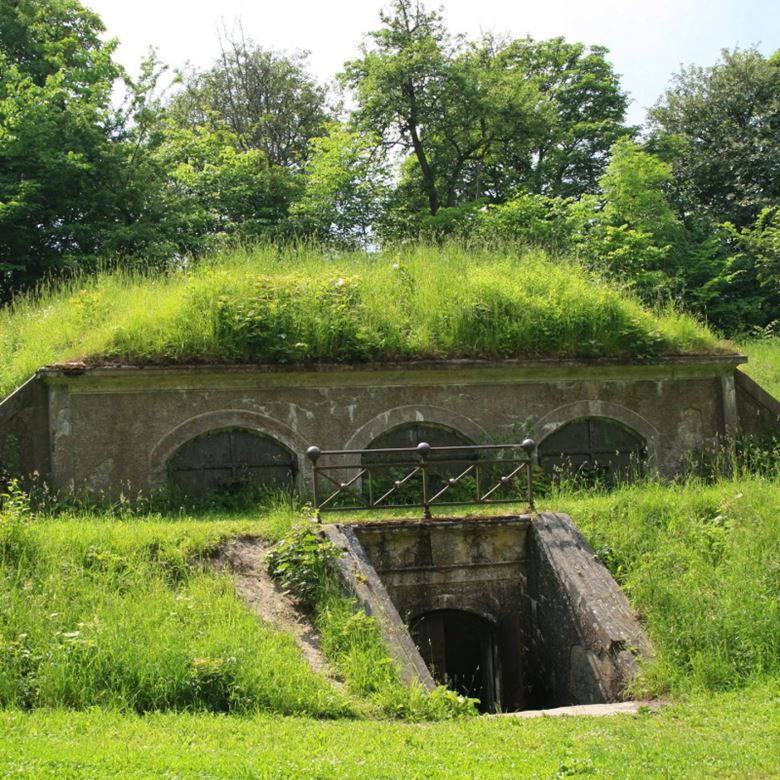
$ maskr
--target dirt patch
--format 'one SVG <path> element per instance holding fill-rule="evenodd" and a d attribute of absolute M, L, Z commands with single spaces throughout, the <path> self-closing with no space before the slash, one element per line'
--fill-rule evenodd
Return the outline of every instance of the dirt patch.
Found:
<path fill-rule="evenodd" d="M 341 684 L 322 652 L 319 638 L 310 619 L 267 573 L 265 559 L 270 547 L 265 541 L 255 538 L 240 538 L 231 541 L 222 546 L 217 557 L 217 565 L 229 569 L 233 575 L 237 592 L 246 602 L 253 613 L 275 629 L 291 634 L 312 670 L 328 677 L 337 685 Z"/>

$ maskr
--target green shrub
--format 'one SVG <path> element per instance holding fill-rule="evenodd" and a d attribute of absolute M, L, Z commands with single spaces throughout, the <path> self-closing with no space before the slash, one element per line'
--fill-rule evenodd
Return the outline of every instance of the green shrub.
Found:
<path fill-rule="evenodd" d="M 276 543 L 266 557 L 266 563 L 269 573 L 304 606 L 312 608 L 328 588 L 330 580 L 333 576 L 333 564 L 340 556 L 340 552 L 332 543 L 318 535 L 316 528 L 310 525 L 299 525 L 283 538 Z"/>

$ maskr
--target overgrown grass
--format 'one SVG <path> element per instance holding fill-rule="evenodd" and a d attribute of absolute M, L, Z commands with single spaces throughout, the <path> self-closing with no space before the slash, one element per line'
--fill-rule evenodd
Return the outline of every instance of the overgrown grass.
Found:
<path fill-rule="evenodd" d="M 121 779 L 174 778 L 274 778 L 413 780 L 553 778 L 680 778 L 768 778 L 780 776 L 780 690 L 769 684 L 735 693 L 698 696 L 664 707 L 660 712 L 607 718 L 544 718 L 528 721 L 507 717 L 472 718 L 433 724 L 382 723 L 269 717 L 235 718 L 204 714 L 156 714 L 140 717 L 99 709 L 84 712 L 38 711 L 27 715 L 16 711 L 0 712 L 0 775 L 5 777 Z"/>
<path fill-rule="evenodd" d="M 780 486 L 780 473 L 765 477 L 749 476 L 707 484 L 693 480 L 678 485 L 642 484 L 599 494 L 554 494 L 543 502 L 548 508 L 569 513 L 624 589 L 640 615 L 657 650 L 657 657 L 645 667 L 639 692 L 680 694 L 694 690 L 723 690 L 748 685 L 753 679 L 780 678 Z"/>
<path fill-rule="evenodd" d="M 572 261 L 552 261 L 540 253 L 474 250 L 454 245 L 437 247 L 409 246 L 398 254 L 326 254 L 316 249 L 280 249 L 265 247 L 232 251 L 168 275 L 139 275 L 121 271 L 78 279 L 31 297 L 21 297 L 0 312 L 0 396 L 9 392 L 43 365 L 72 360 L 130 362 L 134 363 L 249 362 L 289 363 L 385 361 L 449 358 L 584 357 L 615 356 L 648 361 L 663 353 L 698 353 L 726 349 L 706 328 L 688 316 L 670 311 L 653 315 L 628 296 L 591 277 Z"/>
<path fill-rule="evenodd" d="M 747 356 L 749 361 L 742 369 L 747 373 L 766 390 L 777 398 L 780 398 L 780 337 L 756 340 L 740 343 L 740 348 Z"/>
<path fill-rule="evenodd" d="M 283 524 L 272 512 L 267 521 L 244 521 L 143 518 L 120 521 L 88 515 L 27 522 L 0 543 L 0 705 L 27 708 L 51 707 L 86 708 L 98 705 L 129 711 L 192 710 L 241 713 L 272 712 L 334 717 L 354 713 L 353 706 L 332 685 L 309 669 L 290 637 L 262 626 L 238 598 L 230 576 L 216 572 L 208 558 L 222 540 L 247 532 L 275 537 Z"/>

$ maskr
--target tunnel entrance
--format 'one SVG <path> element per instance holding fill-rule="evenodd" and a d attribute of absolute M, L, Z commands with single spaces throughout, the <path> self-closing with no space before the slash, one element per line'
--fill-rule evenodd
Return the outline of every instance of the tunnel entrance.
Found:
<path fill-rule="evenodd" d="M 436 681 L 463 695 L 479 699 L 479 709 L 483 712 L 495 711 L 499 682 L 496 678 L 495 655 L 496 651 L 495 634 L 491 623 L 477 615 L 457 610 L 441 610 L 421 615 L 411 624 L 411 635 L 432 675 Z"/>
<path fill-rule="evenodd" d="M 479 699 L 481 712 L 507 712 L 619 701 L 624 697 L 626 685 L 637 670 L 635 656 L 648 654 L 650 646 L 622 591 L 566 515 L 543 513 L 536 515 L 481 516 L 365 523 L 329 527 L 332 541 L 349 555 L 342 571 L 353 592 L 360 593 L 371 613 L 386 619 L 388 641 L 397 647 L 397 657 L 409 674 L 431 686 L 439 682 L 466 696 Z"/>

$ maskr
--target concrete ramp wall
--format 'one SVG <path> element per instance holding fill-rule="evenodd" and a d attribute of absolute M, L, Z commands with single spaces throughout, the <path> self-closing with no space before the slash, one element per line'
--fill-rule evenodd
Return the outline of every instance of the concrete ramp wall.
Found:
<path fill-rule="evenodd" d="M 28 477 L 36 473 L 44 480 L 49 480 L 51 470 L 48 391 L 40 377 L 34 376 L 14 392 L 0 402 L 0 475 L 21 476 Z"/>
<path fill-rule="evenodd" d="M 746 374 L 738 369 L 735 373 L 735 388 L 740 431 L 744 435 L 761 438 L 771 435 L 780 436 L 780 402 Z"/>
<path fill-rule="evenodd" d="M 433 678 L 442 683 L 446 656 L 459 650 L 447 647 L 446 631 L 460 615 L 485 629 L 481 662 L 475 673 L 482 676 L 478 690 L 489 691 L 490 705 L 484 711 L 510 711 L 622 701 L 637 670 L 637 658 L 651 654 L 651 646 L 624 595 L 567 515 L 543 513 L 539 515 L 383 522 L 324 527 L 328 537 L 342 549 L 341 573 L 348 587 L 377 619 L 406 680 L 416 679 L 429 688 Z M 435 660 L 440 669 L 426 667 L 422 657 Z M 428 619 L 427 633 L 419 628 Z"/>

